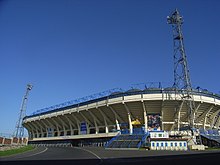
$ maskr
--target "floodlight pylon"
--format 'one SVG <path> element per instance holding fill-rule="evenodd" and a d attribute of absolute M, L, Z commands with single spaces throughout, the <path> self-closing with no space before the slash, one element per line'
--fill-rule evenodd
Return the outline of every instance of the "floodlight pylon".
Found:
<path fill-rule="evenodd" d="M 180 94 L 181 99 L 186 103 L 187 108 L 188 112 L 187 119 L 189 124 L 188 125 L 190 129 L 194 128 L 195 108 L 195 104 L 192 93 L 192 88 L 190 76 L 187 61 L 184 44 L 183 39 L 184 39 L 182 31 L 183 18 L 180 14 L 178 10 L 176 9 L 175 11 L 171 13 L 171 15 L 167 17 L 167 23 L 172 25 L 173 36 L 174 54 L 174 81 L 173 88 L 175 88 L 176 94 Z"/>
<path fill-rule="evenodd" d="M 27 84 L 25 95 L 23 97 L 20 111 L 18 121 L 17 121 L 15 130 L 14 135 L 15 137 L 20 138 L 24 137 L 24 128 L 22 124 L 23 119 L 26 115 L 26 111 L 27 103 L 29 92 L 33 87 L 31 84 Z"/>

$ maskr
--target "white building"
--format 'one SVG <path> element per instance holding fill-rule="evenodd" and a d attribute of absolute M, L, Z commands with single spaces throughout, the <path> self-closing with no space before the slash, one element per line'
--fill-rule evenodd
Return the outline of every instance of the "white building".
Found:
<path fill-rule="evenodd" d="M 187 139 L 185 139 L 177 138 L 179 139 L 169 138 L 169 133 L 165 131 L 150 131 L 150 149 L 153 150 L 181 150 L 186 151 L 188 149 L 187 146 Z"/>

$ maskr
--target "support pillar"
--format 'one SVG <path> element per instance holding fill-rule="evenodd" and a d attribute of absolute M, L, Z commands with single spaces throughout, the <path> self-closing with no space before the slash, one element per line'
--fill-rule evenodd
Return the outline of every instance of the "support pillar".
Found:
<path fill-rule="evenodd" d="M 118 120 L 116 118 L 116 130 L 119 131 L 120 131 L 120 128 Z"/>
<path fill-rule="evenodd" d="M 144 113 L 144 132 L 146 133 L 148 130 L 148 123 L 147 114 L 145 110 Z"/>
<path fill-rule="evenodd" d="M 76 120 L 76 124 L 78 128 L 78 135 L 82 134 L 81 133 L 80 126 L 80 122 L 78 118 L 73 114 L 71 116 Z"/>
<path fill-rule="evenodd" d="M 210 108 L 205 114 L 203 125 L 203 128 L 205 131 L 206 127 L 206 123 L 207 117 L 209 113 L 214 107 L 215 106 L 211 106 Z"/>
<path fill-rule="evenodd" d="M 99 132 L 99 130 L 97 122 L 99 122 L 99 126 L 100 125 L 100 121 L 98 121 L 98 120 L 94 114 L 90 111 L 88 111 L 92 117 L 94 122 L 95 128 L 95 134 L 98 134 Z"/>
<path fill-rule="evenodd" d="M 144 132 L 146 133 L 148 130 L 148 124 L 147 113 L 146 108 L 144 102 L 142 102 L 143 111 L 144 119 Z"/>
<path fill-rule="evenodd" d="M 133 134 L 133 128 L 131 120 L 131 117 L 129 113 L 128 112 L 128 116 L 129 126 L 129 130 L 130 134 Z"/>
<path fill-rule="evenodd" d="M 108 119 L 107 116 L 104 114 L 104 112 L 102 112 L 102 110 L 100 108 L 97 108 L 101 114 L 104 120 L 104 123 L 105 123 L 105 133 L 109 133 L 109 128 L 108 127 L 107 119 Z M 108 121 L 109 121 L 109 120 Z M 110 123 L 110 122 L 109 123 Z"/>

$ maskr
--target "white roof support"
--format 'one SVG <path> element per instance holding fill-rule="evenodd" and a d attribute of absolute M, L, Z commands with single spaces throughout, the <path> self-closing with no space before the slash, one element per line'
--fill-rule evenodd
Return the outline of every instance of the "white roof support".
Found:
<path fill-rule="evenodd" d="M 180 121 L 181 123 L 180 115 L 184 102 L 183 100 L 180 105 L 179 109 L 177 113 L 178 114 L 177 117 L 177 129 L 179 132 L 180 128 Z"/>
<path fill-rule="evenodd" d="M 101 112 L 103 116 L 104 115 L 108 124 L 111 125 L 109 124 L 114 122 L 112 121 L 111 121 L 107 115 L 106 116 L 106 112 L 105 114 L 104 112 L 101 108 L 100 106 L 98 109 L 100 112 L 100 114 Z"/>
<path fill-rule="evenodd" d="M 59 122 L 58 124 L 54 118 L 49 118 L 55 123 L 58 135 L 56 136 L 60 136 L 60 129 L 59 126 L 60 128 Z"/>
<path fill-rule="evenodd" d="M 45 132 L 47 137 L 47 127 L 43 124 L 42 120 L 39 120 L 38 122 L 40 126 L 41 124 L 42 133 L 42 137 L 44 137 L 44 134 Z"/>
<path fill-rule="evenodd" d="M 161 129 L 164 130 L 164 121 L 163 123 L 164 119 L 164 99 L 162 99 L 161 108 Z"/>
<path fill-rule="evenodd" d="M 210 123 L 211 125 L 211 127 L 212 129 L 217 121 L 220 111 L 220 109 L 219 109 L 214 113 L 212 114 L 210 118 L 212 122 Z"/>
<path fill-rule="evenodd" d="M 205 117 L 203 123 L 203 127 L 205 130 L 206 122 L 209 112 L 214 108 L 214 105 L 212 105 L 208 110 L 207 112 L 206 110 Z"/>
<path fill-rule="evenodd" d="M 67 120 L 68 121 L 71 133 L 72 136 L 74 134 L 73 129 L 73 127 L 71 127 L 76 125 L 74 124 L 73 123 L 67 116 L 68 115 L 64 115 L 64 116 Z"/>
<path fill-rule="evenodd" d="M 73 118 L 70 118 L 74 116 L 70 115 L 64 115 L 67 120 L 69 121 L 72 126 L 73 130 L 74 128 L 77 129 L 78 129 L 78 124 L 75 118 L 74 117 L 75 121 L 71 119 Z"/>
<path fill-rule="evenodd" d="M 47 138 L 49 134 L 48 129 L 50 128 L 54 128 L 54 126 L 50 124 L 49 123 L 49 127 L 46 123 L 47 119 L 46 120 L 42 120 L 42 122 L 45 126 L 46 128 L 47 136 Z M 54 136 L 54 131 L 53 129 L 52 135 Z"/>
<path fill-rule="evenodd" d="M 66 132 L 66 128 L 68 128 L 67 124 L 62 120 L 61 116 L 58 116 L 57 118 L 61 123 L 63 128 L 64 136 L 66 136 L 67 130 Z"/>
<path fill-rule="evenodd" d="M 195 109 L 193 113 L 193 123 L 195 124 L 197 122 L 195 121 L 197 112 L 201 105 L 201 103 L 199 103 L 197 107 Z M 187 116 L 187 113 L 185 113 L 182 117 L 183 121 Z"/>
<path fill-rule="evenodd" d="M 108 120 L 109 123 L 109 120 L 106 116 L 102 111 L 100 108 L 97 108 L 101 114 L 104 120 L 105 126 L 105 133 L 108 133 L 109 132 L 107 120 Z"/>
<path fill-rule="evenodd" d="M 61 122 L 64 129 L 67 130 L 69 127 L 68 123 L 64 122 L 66 120 L 63 120 L 63 115 L 59 116 L 56 118 Z"/>
<path fill-rule="evenodd" d="M 98 123 L 100 125 L 102 125 L 102 122 L 94 115 L 92 111 L 88 111 L 92 117 L 93 117 L 97 124 Z"/>
<path fill-rule="evenodd" d="M 144 120 L 145 134 L 148 130 L 148 125 L 147 112 L 144 101 L 142 101 L 142 105 L 144 117 L 143 115 L 144 119 Z"/>
<path fill-rule="evenodd" d="M 108 106 L 110 110 L 114 113 L 115 119 L 115 120 L 119 120 L 120 123 L 123 123 L 124 121 L 117 113 L 113 108 L 112 106 L 108 105 L 107 108 Z"/>
<path fill-rule="evenodd" d="M 59 119 L 67 130 L 68 128 L 71 128 L 69 127 L 69 123 L 68 122 L 65 122 L 66 120 L 65 119 L 67 119 L 64 117 L 64 115 L 62 115 L 58 117 Z M 68 120 L 67 120 L 68 121 Z"/>
<path fill-rule="evenodd" d="M 129 126 L 129 130 L 130 134 L 133 134 L 133 126 L 131 122 L 133 122 L 131 120 L 131 116 L 128 112 L 128 116 Z"/>
<path fill-rule="evenodd" d="M 220 116 L 218 116 L 216 122 L 215 126 L 218 130 L 220 126 Z"/>
<path fill-rule="evenodd" d="M 43 124 L 46 131 L 47 136 L 46 134 L 47 138 L 48 137 L 48 133 L 49 135 L 47 127 L 48 129 L 48 127 L 44 122 L 44 120 L 40 120 L 40 124 L 41 122 Z"/>
<path fill-rule="evenodd" d="M 96 132 L 94 133 L 98 134 L 99 130 L 97 123 L 97 122 L 101 123 L 100 122 L 91 111 L 88 111 L 92 117 L 95 125 L 95 128 Z"/>
<path fill-rule="evenodd" d="M 45 126 L 47 134 L 47 138 L 49 134 L 48 132 L 48 128 L 52 128 L 53 127 L 54 128 L 53 124 L 52 126 L 51 123 L 47 120 L 49 119 L 46 119 L 41 121 Z M 54 135 L 54 130 L 53 132 L 53 137 Z M 48 122 L 49 124 L 50 125 L 47 124 Z M 47 123 L 46 124 L 46 122 L 47 122 Z"/>
<path fill-rule="evenodd" d="M 81 134 L 80 125 L 80 120 L 73 114 L 75 113 L 71 113 L 71 118 L 72 116 L 75 120 L 77 124 L 78 130 L 78 134 L 80 135 Z"/>
<path fill-rule="evenodd" d="M 196 117 L 198 109 L 199 109 L 201 105 L 201 101 L 196 108 L 193 114 L 193 121 L 195 122 Z"/>
<path fill-rule="evenodd" d="M 182 109 L 184 103 L 184 99 L 176 110 L 175 114 L 174 115 L 174 123 L 171 128 L 170 130 L 172 130 L 170 131 L 174 130 L 174 129 L 177 124 L 177 130 L 179 131 L 181 119 L 180 121 L 180 113 Z"/>
<path fill-rule="evenodd" d="M 115 119 L 116 126 L 116 130 L 119 131 L 120 131 L 120 126 L 117 119 Z"/>
<path fill-rule="evenodd" d="M 25 126 L 30 129 L 27 129 L 29 134 L 29 137 L 32 138 L 33 138 L 34 134 L 34 130 L 32 126 L 28 123 L 25 123 Z"/>
<path fill-rule="evenodd" d="M 125 106 L 126 111 L 130 116 L 133 121 L 135 119 L 131 112 L 130 111 L 126 103 L 124 102 L 123 101 L 124 108 Z"/>
<path fill-rule="evenodd" d="M 46 130 L 48 127 L 48 126 L 44 121 L 46 120 L 40 120 L 40 121 L 44 126 Z"/>
<path fill-rule="evenodd" d="M 211 111 L 214 106 L 215 105 L 211 105 L 210 108 L 205 111 L 199 116 L 198 117 L 196 120 L 198 122 L 203 119 L 204 119 L 205 116 Z"/>
<path fill-rule="evenodd" d="M 132 123 L 131 114 L 127 105 L 125 104 L 127 103 L 123 103 L 124 106 L 128 114 L 129 128 L 130 135 L 131 134 L 133 134 L 133 127 Z M 133 119 L 133 116 L 132 117 Z"/>
<path fill-rule="evenodd" d="M 37 138 L 39 138 L 39 134 L 38 129 L 40 128 L 36 127 L 36 126 L 34 122 L 30 122 L 29 124 L 33 126 L 35 128 L 37 136 Z"/>
<path fill-rule="evenodd" d="M 88 124 L 92 126 L 93 125 L 95 125 L 82 113 L 84 112 L 79 112 L 79 113 L 82 117 Z"/>
<path fill-rule="evenodd" d="M 78 112 L 83 118 L 87 123 L 86 125 L 87 129 L 87 133 L 89 133 L 89 124 L 91 126 L 95 124 L 92 124 L 92 122 L 86 118 L 86 117 L 82 112 Z"/>
<path fill-rule="evenodd" d="M 48 118 L 44 121 L 48 123 L 49 128 L 56 128 L 56 125 L 52 123 L 48 120 L 50 118 Z"/>

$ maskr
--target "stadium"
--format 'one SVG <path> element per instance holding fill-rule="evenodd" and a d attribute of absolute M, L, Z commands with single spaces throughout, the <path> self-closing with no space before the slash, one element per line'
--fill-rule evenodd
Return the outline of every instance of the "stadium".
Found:
<path fill-rule="evenodd" d="M 220 95 L 215 94 L 199 87 L 193 89 L 191 84 L 187 62 L 183 44 L 183 35 L 181 29 L 183 21 L 177 10 L 175 10 L 172 15 L 167 17 L 168 24 L 172 24 L 173 31 L 174 53 L 174 85 L 171 87 L 162 87 L 161 82 L 156 85 L 145 85 L 141 88 L 132 88 L 127 90 L 115 89 L 61 104 L 39 110 L 23 119 L 23 126 L 28 130 L 29 138 L 29 144 L 48 145 L 95 146 L 104 146 L 107 148 L 133 148 L 148 147 L 151 149 L 179 149 L 187 150 L 186 146 L 197 149 L 204 149 L 204 146 L 219 146 L 220 142 L 220 135 L 219 131 L 220 123 Z"/>
<path fill-rule="evenodd" d="M 64 104 L 71 104 L 71 102 L 58 105 L 50 108 L 55 110 L 44 109 L 35 114 L 25 117 L 23 124 L 29 133 L 29 143 L 43 143 L 47 144 L 61 142 L 69 142 L 76 145 L 92 144 L 99 145 L 103 145 L 113 137 L 117 136 L 119 132 L 122 134 L 144 134 L 150 130 L 163 130 L 175 133 L 177 131 L 188 134 L 189 132 L 180 129 L 185 127 L 183 126 L 188 125 L 187 117 L 188 115 L 187 105 L 174 88 L 147 88 L 143 90 L 137 89 L 132 89 L 125 92 L 120 91 L 111 93 L 110 95 L 87 101 L 67 106 Z M 195 119 L 195 125 L 197 129 L 210 131 L 219 129 L 220 119 L 218 115 L 220 111 L 220 96 L 203 90 L 195 89 L 193 93 L 194 100 L 196 104 Z M 60 106 L 60 108 L 55 108 Z"/>

